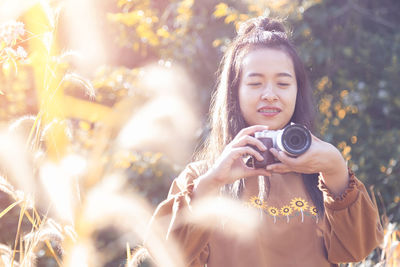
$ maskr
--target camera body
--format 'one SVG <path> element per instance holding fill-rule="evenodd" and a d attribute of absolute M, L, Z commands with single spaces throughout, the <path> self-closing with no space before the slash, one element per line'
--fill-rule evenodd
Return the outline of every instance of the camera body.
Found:
<path fill-rule="evenodd" d="M 279 162 L 273 155 L 269 150 L 271 147 L 275 148 L 279 151 L 283 151 L 288 155 L 292 157 L 296 157 L 304 153 L 308 150 L 311 145 L 311 134 L 309 130 L 304 126 L 300 124 L 294 124 L 292 123 L 283 129 L 274 131 L 275 130 L 267 130 L 255 133 L 255 138 L 259 139 L 267 148 L 267 151 L 261 151 L 256 147 L 252 145 L 248 145 L 257 151 L 263 156 L 264 160 L 259 161 L 253 157 L 250 157 L 246 164 L 249 166 L 257 168 L 265 168 L 267 165 Z"/>

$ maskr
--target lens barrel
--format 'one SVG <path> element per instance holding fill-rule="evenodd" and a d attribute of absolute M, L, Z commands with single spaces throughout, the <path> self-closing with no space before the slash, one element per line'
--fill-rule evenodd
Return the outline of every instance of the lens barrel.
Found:
<path fill-rule="evenodd" d="M 291 155 L 296 156 L 302 154 L 308 150 L 311 145 L 311 133 L 307 128 L 302 125 L 298 124 L 292 124 L 285 127 L 278 143 L 281 143 L 283 149 L 282 150 Z"/>

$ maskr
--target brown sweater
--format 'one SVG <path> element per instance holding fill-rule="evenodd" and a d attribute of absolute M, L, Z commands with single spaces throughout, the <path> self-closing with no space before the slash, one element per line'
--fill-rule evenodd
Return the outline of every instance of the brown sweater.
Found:
<path fill-rule="evenodd" d="M 161 225 L 161 233 L 165 238 L 167 247 L 171 247 L 176 242 L 184 260 L 183 266 L 231 267 L 264 266 L 282 267 L 291 266 L 323 267 L 334 266 L 339 263 L 362 261 L 373 249 L 379 245 L 383 237 L 383 231 L 380 223 L 377 209 L 371 200 L 363 184 L 351 172 L 349 186 L 340 197 L 334 198 L 320 179 L 320 188 L 323 192 L 325 210 L 324 214 L 318 214 L 305 188 L 300 174 L 293 173 L 283 174 L 275 174 L 270 177 L 270 192 L 268 198 L 264 201 L 258 199 L 256 190 L 249 188 L 245 188 L 241 202 L 248 206 L 259 215 L 253 218 L 257 223 L 255 227 L 251 228 L 251 238 L 245 238 L 239 234 L 242 229 L 249 237 L 249 232 L 245 225 L 232 225 L 240 229 L 233 234 L 228 231 L 230 220 L 219 220 L 220 223 L 212 223 L 213 227 L 208 227 L 195 223 L 191 219 L 196 211 L 192 204 L 193 181 L 199 176 L 196 163 L 191 163 L 173 182 L 167 199 L 158 206 L 153 216 L 150 229 L 154 230 L 156 225 Z M 160 267 L 166 264 L 159 263 Z M 153 251 L 152 256 L 157 257 Z"/>

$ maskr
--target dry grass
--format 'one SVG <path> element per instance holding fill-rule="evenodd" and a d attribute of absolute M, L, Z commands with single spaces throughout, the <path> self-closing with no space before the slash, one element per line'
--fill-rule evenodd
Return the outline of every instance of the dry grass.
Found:
<path fill-rule="evenodd" d="M 58 109 L 64 104 L 59 94 L 66 81 L 77 83 L 83 94 L 95 98 L 95 90 L 90 81 L 74 73 L 63 72 L 61 68 L 65 58 L 74 53 L 65 53 L 58 57 L 53 55 L 51 37 L 56 30 L 56 15 L 46 8 L 48 31 L 32 33 L 28 39 L 38 39 L 40 43 L 33 43 L 38 50 L 41 61 L 36 61 L 37 68 L 45 68 L 44 72 L 37 75 L 41 83 L 40 108 L 36 116 L 25 116 L 8 125 L 0 133 L 0 167 L 4 176 L 0 178 L 0 193 L 7 195 L 9 200 L 8 204 L 0 213 L 0 221 L 13 212 L 17 218 L 16 233 L 12 246 L 0 244 L 0 266 L 36 266 L 39 251 L 44 250 L 51 254 L 58 266 L 100 266 L 118 256 L 119 251 L 126 251 L 127 266 L 133 266 L 143 258 L 148 257 L 147 250 L 139 248 L 132 252 L 130 247 L 136 245 L 145 237 L 148 222 L 153 211 L 153 207 L 139 195 L 126 190 L 124 186 L 126 177 L 114 165 L 108 156 L 116 154 L 121 148 L 121 140 L 131 139 L 129 145 L 137 149 L 142 149 L 141 145 L 159 137 L 148 133 L 162 133 L 164 138 L 157 144 L 174 144 L 177 135 L 186 131 L 190 133 L 197 127 L 195 114 L 189 113 L 190 107 L 184 104 L 180 98 L 166 98 L 164 87 L 153 92 L 155 96 L 141 111 L 134 97 L 123 99 L 108 115 L 98 122 L 101 126 L 91 140 L 94 146 L 88 149 L 72 138 L 76 129 L 68 124 L 68 120 Z M 252 225 L 255 214 L 244 216 L 248 211 L 234 203 L 221 202 L 219 207 L 212 199 L 215 209 L 210 209 L 209 201 L 195 208 L 200 212 L 193 219 L 195 223 L 207 225 L 221 219 L 221 215 L 229 218 L 233 223 L 231 231 L 233 235 L 247 235 L 239 225 Z M 385 230 L 385 239 L 379 256 L 379 263 L 373 263 L 372 259 L 351 266 L 399 266 L 400 258 L 400 231 L 398 225 L 388 224 Z M 176 246 L 167 245 L 157 231 L 157 224 L 153 233 L 147 233 L 149 250 L 157 252 L 154 259 L 158 262 L 163 262 L 163 266 L 183 266 L 180 253 Z M 97 232 L 108 227 L 113 227 L 121 233 L 120 238 L 102 248 L 98 245 Z M 177 108 L 166 119 L 156 112 L 160 104 L 168 100 L 171 107 Z M 7 53 L 0 52 L 0 63 L 11 61 L 17 71 L 19 57 L 6 58 Z M 174 127 L 166 128 L 153 128 L 156 122 L 168 120 Z M 173 71 L 163 72 L 158 70 L 157 77 L 166 74 L 166 78 L 176 75 Z M 177 137 L 189 144 L 191 139 L 185 134 Z M 186 85 L 172 86 L 168 87 L 187 89 Z M 164 85 L 173 82 L 167 79 L 161 81 Z M 178 155 L 171 153 L 171 157 L 181 160 Z M 184 118 L 185 129 L 179 128 Z M 143 118 L 143 114 L 151 114 L 155 116 Z M 180 95 L 182 91 L 177 90 L 175 96 Z M 149 79 L 154 79 L 154 70 Z M 164 153 L 176 150 L 169 148 Z M 133 110 L 138 114 L 132 118 Z M 161 84 L 149 85 L 155 87 Z"/>

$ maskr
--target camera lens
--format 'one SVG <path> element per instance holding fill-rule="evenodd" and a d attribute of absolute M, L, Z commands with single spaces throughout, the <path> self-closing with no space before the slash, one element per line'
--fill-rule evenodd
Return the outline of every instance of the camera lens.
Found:
<path fill-rule="evenodd" d="M 308 129 L 301 125 L 295 124 L 286 127 L 283 131 L 281 139 L 282 145 L 285 151 L 290 154 L 294 155 L 298 155 L 302 154 L 307 151 L 311 144 L 311 135 Z"/>

